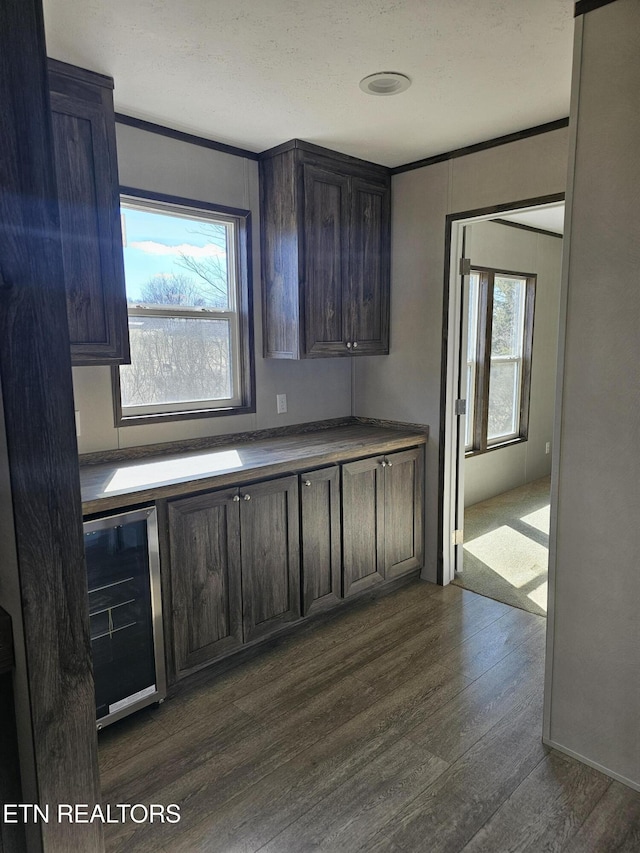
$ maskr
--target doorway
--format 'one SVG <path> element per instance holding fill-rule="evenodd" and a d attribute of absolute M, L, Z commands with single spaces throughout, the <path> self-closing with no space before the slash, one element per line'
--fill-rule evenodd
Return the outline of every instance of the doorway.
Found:
<path fill-rule="evenodd" d="M 555 391 L 564 208 L 562 195 L 485 211 L 477 211 L 450 217 L 450 268 L 446 318 L 447 341 L 446 398 L 444 426 L 443 580 L 542 615 L 546 614 L 546 578 L 548 558 L 549 498 Z"/>

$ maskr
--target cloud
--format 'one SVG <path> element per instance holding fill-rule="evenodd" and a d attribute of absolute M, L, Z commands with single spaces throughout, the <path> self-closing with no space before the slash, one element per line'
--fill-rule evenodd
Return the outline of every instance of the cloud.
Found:
<path fill-rule="evenodd" d="M 130 248 L 134 248 L 149 254 L 160 255 L 179 255 L 183 254 L 195 258 L 203 258 L 215 256 L 225 256 L 225 250 L 213 244 L 208 244 L 204 246 L 200 246 L 184 243 L 177 245 L 168 245 L 155 241 L 148 240 L 128 243 Z"/>

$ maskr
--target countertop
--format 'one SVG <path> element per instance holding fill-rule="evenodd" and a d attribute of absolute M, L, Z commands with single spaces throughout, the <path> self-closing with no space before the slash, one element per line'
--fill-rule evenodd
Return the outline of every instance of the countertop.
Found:
<path fill-rule="evenodd" d="M 175 453 L 96 465 L 81 466 L 80 474 L 83 509 L 85 515 L 122 508 L 163 498 L 172 497 L 289 473 L 300 473 L 312 468 L 400 450 L 426 443 L 428 432 L 357 424 L 279 437 L 219 446 L 203 450 Z"/>

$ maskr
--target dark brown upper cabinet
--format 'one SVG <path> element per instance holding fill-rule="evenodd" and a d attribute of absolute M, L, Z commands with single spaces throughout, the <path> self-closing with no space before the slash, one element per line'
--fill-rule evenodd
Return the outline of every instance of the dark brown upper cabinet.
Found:
<path fill-rule="evenodd" d="M 317 357 L 386 354 L 389 350 L 390 175 L 386 168 L 296 140 L 261 154 L 260 163 L 264 357 L 295 359 Z"/>
<path fill-rule="evenodd" d="M 122 251 L 112 78 L 49 59 L 49 80 L 53 135 L 68 319 L 73 365 L 128 363 L 130 359 L 126 297 Z"/>

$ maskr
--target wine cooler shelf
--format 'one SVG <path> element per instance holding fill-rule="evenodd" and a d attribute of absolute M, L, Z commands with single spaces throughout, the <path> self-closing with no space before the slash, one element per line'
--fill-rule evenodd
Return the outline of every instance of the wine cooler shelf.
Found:
<path fill-rule="evenodd" d="M 157 525 L 154 507 L 88 520 L 83 526 L 88 583 L 90 628 L 95 687 L 97 726 L 101 728 L 151 703 L 162 701 L 166 694 L 166 683 L 162 629 Z"/>

